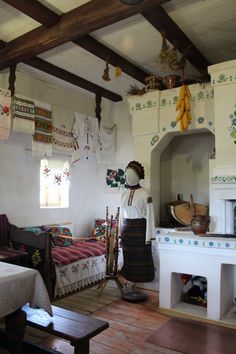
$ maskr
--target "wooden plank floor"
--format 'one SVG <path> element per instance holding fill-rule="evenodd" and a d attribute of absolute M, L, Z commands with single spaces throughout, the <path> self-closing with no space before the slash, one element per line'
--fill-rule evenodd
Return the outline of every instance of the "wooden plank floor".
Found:
<path fill-rule="evenodd" d="M 158 313 L 158 292 L 145 291 L 148 295 L 148 300 L 137 304 L 124 301 L 121 297 L 121 294 L 116 285 L 113 281 L 109 281 L 102 293 L 95 286 L 72 295 L 65 297 L 54 302 L 55 305 L 70 309 L 85 314 L 91 315 L 109 322 L 109 328 L 93 338 L 90 342 L 90 354 L 122 354 L 126 353 L 135 354 L 181 354 L 179 352 L 158 346 L 147 342 L 147 339 L 170 319 L 169 314 Z M 42 344 L 50 348 L 55 349 L 64 354 L 73 354 L 73 349 L 68 342 L 32 328 L 28 328 L 25 337 L 33 342 Z M 0 348 L 0 354 L 7 354 L 8 352 Z M 208 351 L 207 354 L 215 354 Z M 191 338 L 186 338 L 186 340 L 191 340 Z M 214 338 L 209 338 L 210 342 Z"/>
<path fill-rule="evenodd" d="M 157 312 L 158 293 L 152 292 L 147 292 L 149 297 L 148 301 L 136 304 L 126 302 L 123 300 L 118 300 L 112 304 L 96 311 L 93 315 L 102 319 L 106 319 L 110 325 L 108 329 L 97 336 L 91 341 L 91 353 L 97 354 L 108 353 L 106 354 L 119 353 L 156 354 L 158 353 L 173 354 L 177 352 L 162 348 L 146 342 L 150 335 L 168 321 L 169 317 L 161 314 Z"/>
<path fill-rule="evenodd" d="M 110 281 L 102 293 L 99 293 L 96 286 L 89 289 L 56 301 L 56 305 L 68 308 L 82 313 L 86 313 L 109 322 L 109 328 L 93 338 L 90 342 L 90 354 L 120 354 L 124 353 L 145 354 L 175 354 L 179 352 L 156 346 L 145 341 L 159 328 L 168 321 L 170 317 L 157 312 L 158 300 L 158 293 L 150 291 L 145 291 L 148 295 L 148 300 L 141 303 L 130 303 L 123 300 L 119 291 L 114 283 Z M 65 341 L 49 335 L 47 338 L 43 338 L 40 343 L 60 351 L 65 354 L 73 354 L 73 348 Z"/>

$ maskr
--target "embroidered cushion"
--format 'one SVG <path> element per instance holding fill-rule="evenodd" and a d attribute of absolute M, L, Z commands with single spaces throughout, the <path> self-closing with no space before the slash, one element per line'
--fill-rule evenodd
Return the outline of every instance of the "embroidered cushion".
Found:
<path fill-rule="evenodd" d="M 92 232 L 91 238 L 92 237 L 94 237 L 99 240 L 104 240 L 106 237 L 106 233 L 108 232 L 109 234 L 111 226 L 111 221 L 109 220 L 107 221 L 104 219 L 97 218 L 99 219 L 95 219 L 94 229 L 93 227 Z M 113 220 L 112 227 L 115 228 L 116 226 L 116 220 Z"/>
<path fill-rule="evenodd" d="M 72 237 L 72 235 L 69 229 L 69 228 L 57 226 L 53 227 L 50 227 L 48 231 L 50 232 L 52 242 L 52 246 L 58 246 L 67 247 L 71 245 Z"/>

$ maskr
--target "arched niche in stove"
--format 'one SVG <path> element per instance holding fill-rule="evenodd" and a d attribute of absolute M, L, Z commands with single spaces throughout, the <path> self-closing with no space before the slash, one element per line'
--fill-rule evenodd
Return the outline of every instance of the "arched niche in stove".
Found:
<path fill-rule="evenodd" d="M 155 148 L 152 152 L 151 161 L 151 188 L 154 201 L 154 206 L 156 217 L 158 220 L 158 225 L 168 225 L 168 220 L 165 208 L 165 204 L 176 200 L 179 193 L 183 196 L 183 200 L 189 201 L 191 193 L 194 198 L 194 202 L 209 205 L 209 160 L 212 156 L 215 146 L 215 136 L 209 130 L 205 129 L 201 131 L 189 132 L 184 134 L 174 133 L 170 133 L 165 136 Z"/>

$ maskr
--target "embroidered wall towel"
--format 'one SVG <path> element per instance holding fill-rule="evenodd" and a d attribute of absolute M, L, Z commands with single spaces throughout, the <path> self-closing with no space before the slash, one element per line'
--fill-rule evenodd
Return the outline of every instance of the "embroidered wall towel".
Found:
<path fill-rule="evenodd" d="M 16 94 L 13 99 L 13 131 L 21 132 L 23 133 L 34 134 L 35 130 L 35 105 L 33 99 L 28 98 L 19 94 Z"/>
<path fill-rule="evenodd" d="M 52 156 L 52 114 L 51 105 L 47 103 L 41 101 L 35 100 L 35 132 L 33 136 L 32 147 L 32 151 L 33 155 L 45 155 Z"/>
<path fill-rule="evenodd" d="M 72 155 L 73 148 L 73 144 L 74 140 L 72 132 L 74 117 L 73 112 L 70 112 L 60 107 L 59 107 L 54 106 L 53 109 L 52 135 L 52 145 L 54 149 L 65 152 L 70 152 Z"/>
<path fill-rule="evenodd" d="M 78 137 L 76 141 L 79 148 L 79 153 L 80 159 L 97 159 L 97 155 L 100 150 L 100 139 L 99 134 L 98 119 L 81 113 L 75 113 L 75 121 L 73 130 L 74 138 Z M 78 149 L 74 151 L 74 156 L 76 152 L 76 158 L 78 161 Z M 75 162 L 72 157 L 72 163 Z"/>
<path fill-rule="evenodd" d="M 11 93 L 10 91 L 6 89 L 0 88 L 0 139 L 6 140 L 9 138 L 11 123 Z"/>

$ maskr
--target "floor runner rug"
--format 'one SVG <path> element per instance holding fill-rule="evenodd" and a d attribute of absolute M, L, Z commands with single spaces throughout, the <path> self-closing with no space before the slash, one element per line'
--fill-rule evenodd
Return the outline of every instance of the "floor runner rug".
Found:
<path fill-rule="evenodd" d="M 236 329 L 227 328 L 202 322 L 179 318 L 172 318 L 158 330 L 152 334 L 147 341 L 147 342 L 186 354 L 236 354 Z"/>

